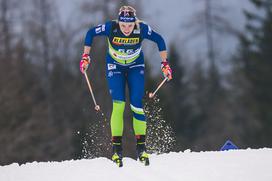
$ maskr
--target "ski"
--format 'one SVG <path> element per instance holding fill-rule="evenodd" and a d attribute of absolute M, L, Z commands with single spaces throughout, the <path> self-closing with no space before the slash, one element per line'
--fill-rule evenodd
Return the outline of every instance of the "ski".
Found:
<path fill-rule="evenodd" d="M 150 165 L 150 161 L 149 158 L 145 158 L 143 157 L 140 159 L 139 157 L 137 160 L 133 159 L 134 161 L 139 162 L 140 165 L 149 166 Z M 111 160 L 113 163 L 119 167 L 123 167 L 124 166 L 123 163 L 123 159 L 118 158 L 114 160 Z"/>
<path fill-rule="evenodd" d="M 112 161 L 119 167 L 123 167 L 123 164 L 122 157 L 116 153 L 112 156 Z"/>
<path fill-rule="evenodd" d="M 146 158 L 142 157 L 138 160 L 146 166 L 149 166 L 150 164 L 149 158 Z"/>
<path fill-rule="evenodd" d="M 150 164 L 149 159 L 149 155 L 144 151 L 140 153 L 138 159 L 138 160 L 146 166 L 148 166 Z"/>
<path fill-rule="evenodd" d="M 123 167 L 123 163 L 122 159 L 118 159 L 113 161 L 118 167 Z"/>

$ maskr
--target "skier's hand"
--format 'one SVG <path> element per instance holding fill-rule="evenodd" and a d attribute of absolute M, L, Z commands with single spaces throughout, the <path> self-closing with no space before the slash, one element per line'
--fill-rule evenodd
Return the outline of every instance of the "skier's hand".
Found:
<path fill-rule="evenodd" d="M 80 62 L 80 71 L 84 74 L 88 68 L 88 67 L 90 63 L 90 56 L 88 54 L 84 54 L 83 53 L 82 58 Z"/>
<path fill-rule="evenodd" d="M 168 81 L 172 79 L 172 69 L 171 69 L 167 60 L 167 59 L 161 62 L 161 69 L 164 76 L 164 77 L 168 79 Z"/>

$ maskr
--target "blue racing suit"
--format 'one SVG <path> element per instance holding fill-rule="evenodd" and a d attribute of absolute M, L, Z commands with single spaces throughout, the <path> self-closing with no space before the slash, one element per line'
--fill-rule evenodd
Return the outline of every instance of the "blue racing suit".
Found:
<path fill-rule="evenodd" d="M 128 85 L 130 102 L 130 106 L 133 112 L 133 126 L 135 135 L 146 135 L 146 121 L 143 109 L 142 101 L 144 94 L 144 57 L 141 44 L 144 39 L 149 39 L 157 44 L 159 51 L 163 51 L 167 49 L 163 38 L 146 24 L 142 22 L 135 24 L 134 30 L 132 32 L 129 36 L 125 36 L 121 31 L 117 21 L 113 20 L 89 29 L 85 38 L 85 46 L 89 46 L 91 47 L 94 36 L 107 36 L 108 50 L 106 57 L 106 70 L 108 83 L 113 102 L 113 108 L 111 118 L 111 128 L 112 136 L 122 136 L 123 132 L 123 114 L 125 107 L 125 92 L 126 82 Z"/>

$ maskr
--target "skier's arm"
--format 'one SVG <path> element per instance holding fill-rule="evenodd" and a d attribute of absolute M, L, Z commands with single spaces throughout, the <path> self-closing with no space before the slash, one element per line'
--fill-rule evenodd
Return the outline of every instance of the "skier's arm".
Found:
<path fill-rule="evenodd" d="M 152 30 L 150 26 L 144 23 L 141 23 L 141 29 L 143 38 L 146 39 L 150 40 L 156 43 L 160 52 L 160 55 L 162 59 L 163 60 L 167 59 L 167 55 L 166 46 L 165 42 L 161 35 L 156 32 Z"/>
<path fill-rule="evenodd" d="M 166 61 L 167 59 L 167 51 L 165 50 L 161 51 L 160 52 L 160 56 L 162 60 L 162 61 Z"/>
<path fill-rule="evenodd" d="M 110 31 L 111 26 L 111 22 L 107 22 L 107 23 L 99 25 L 93 28 L 89 29 L 89 30 L 86 35 L 85 39 L 85 43 L 84 50 L 83 54 L 90 54 L 91 47 L 93 40 L 94 37 L 97 36 L 108 36 Z"/>
<path fill-rule="evenodd" d="M 93 38 L 96 36 L 108 36 L 110 31 L 111 26 L 111 22 L 107 22 L 107 23 L 99 25 L 93 28 L 89 29 L 89 30 L 86 35 L 85 38 L 84 48 L 81 61 L 80 62 L 80 71 L 84 74 L 86 71 L 91 61 L 90 56 L 91 44 L 92 46 Z"/>
<path fill-rule="evenodd" d="M 161 35 L 160 35 L 151 29 L 151 27 L 143 23 L 141 25 L 142 34 L 143 38 L 149 39 L 150 40 L 156 43 L 160 52 L 160 56 L 162 60 L 161 65 L 161 69 L 164 76 L 165 77 L 169 80 L 173 79 L 172 78 L 172 70 L 169 65 L 167 57 L 167 52 L 165 42 Z"/>
<path fill-rule="evenodd" d="M 85 37 L 85 41 L 84 45 L 90 47 L 91 47 L 93 40 L 94 37 L 99 36 L 108 36 L 110 32 L 111 25 L 112 23 L 110 22 L 106 22 L 108 23 L 97 25 L 99 26 L 94 27 L 90 29 L 89 30 L 86 35 Z"/>
<path fill-rule="evenodd" d="M 90 46 L 89 46 L 84 46 L 83 54 L 88 54 L 89 56 L 91 48 Z"/>

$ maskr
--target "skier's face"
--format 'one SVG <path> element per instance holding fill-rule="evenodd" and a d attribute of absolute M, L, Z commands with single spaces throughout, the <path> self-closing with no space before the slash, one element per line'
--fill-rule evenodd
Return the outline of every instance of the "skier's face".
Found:
<path fill-rule="evenodd" d="M 122 32 L 125 36 L 129 36 L 132 32 L 134 28 L 135 24 L 134 22 L 119 22 L 119 25 Z"/>

